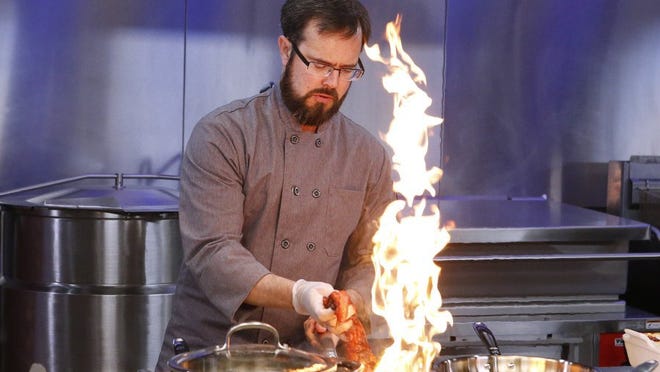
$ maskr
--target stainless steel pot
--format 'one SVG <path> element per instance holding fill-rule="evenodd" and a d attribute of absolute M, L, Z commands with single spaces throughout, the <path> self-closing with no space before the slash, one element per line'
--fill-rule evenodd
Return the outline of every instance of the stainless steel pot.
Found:
<path fill-rule="evenodd" d="M 259 322 L 247 322 L 234 326 L 228 331 L 224 345 L 211 347 L 195 351 L 187 352 L 176 355 L 168 361 L 168 367 L 174 372 L 211 372 L 230 371 L 243 372 L 262 371 L 266 372 L 293 371 L 357 371 L 362 369 L 358 363 L 339 361 L 332 358 L 325 358 L 320 355 L 289 347 L 280 343 L 279 334 L 275 328 L 268 324 Z M 250 329 L 256 329 L 268 331 L 274 335 L 274 344 L 250 344 L 232 345 L 231 340 L 233 333 Z"/>
<path fill-rule="evenodd" d="M 493 333 L 482 322 L 477 322 L 473 324 L 474 330 L 487 347 L 490 355 L 486 356 L 474 356 L 455 358 L 444 360 L 437 363 L 435 369 L 441 372 L 585 372 L 598 371 L 598 369 L 583 365 L 559 359 L 553 359 L 529 356 L 502 356 Z"/>
<path fill-rule="evenodd" d="M 491 355 L 489 356 L 475 356 L 450 359 L 443 361 L 438 365 L 437 370 L 444 372 L 484 372 L 488 371 L 495 372 L 539 372 L 546 371 L 558 372 L 562 371 L 569 372 L 589 372 L 598 370 L 593 368 L 563 360 L 557 360 L 537 357 L 519 356 L 511 356 Z"/>
<path fill-rule="evenodd" d="M 86 175 L 0 193 L 1 239 L 5 280 L 0 291 L 0 315 L 7 342 L 2 342 L 0 364 L 1 371 L 28 371 L 33 363 L 42 364 L 49 372 L 68 371 L 134 371 L 153 367 L 156 363 L 169 314 L 182 253 L 178 225 L 178 178 L 171 176 L 107 174 L 103 175 Z"/>
<path fill-rule="evenodd" d="M 593 368 L 561 360 L 556 360 L 533 357 L 509 356 L 475 356 L 464 358 L 458 358 L 444 361 L 434 370 L 450 372 L 460 372 L 503 371 L 515 371 L 538 372 L 545 371 L 562 372 L 599 371 L 597 368 Z M 643 363 L 631 370 L 631 372 L 649 372 L 654 371 L 658 364 L 654 359 Z"/>

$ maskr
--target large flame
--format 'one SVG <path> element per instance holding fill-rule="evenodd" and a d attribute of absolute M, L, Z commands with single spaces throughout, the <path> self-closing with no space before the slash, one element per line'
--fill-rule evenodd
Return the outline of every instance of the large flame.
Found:
<path fill-rule="evenodd" d="M 440 212 L 435 204 L 428 207 L 425 199 L 415 200 L 426 192 L 435 196 L 434 184 L 439 181 L 443 171 L 436 167 L 426 169 L 425 157 L 427 150 L 429 129 L 442 123 L 442 119 L 425 114 L 432 101 L 420 85 L 426 85 L 426 78 L 423 72 L 403 49 L 400 37 L 401 16 L 397 16 L 396 20 L 387 24 L 386 33 L 390 48 L 390 58 L 383 58 L 378 45 L 365 47 L 366 54 L 371 60 L 386 64 L 389 73 L 383 77 L 383 87 L 393 95 L 394 103 L 393 117 L 388 133 L 382 138 L 393 148 L 393 166 L 399 176 L 394 185 L 394 190 L 402 195 L 407 201 L 395 201 L 389 205 L 380 220 L 380 228 L 374 237 L 374 248 L 372 259 L 376 273 L 372 291 L 373 299 L 372 306 L 375 313 L 385 318 L 394 344 L 387 348 L 377 366 L 375 371 L 428 371 L 441 346 L 433 340 L 433 336 L 446 330 L 448 324 L 452 324 L 452 315 L 447 311 L 441 310 L 442 301 L 438 286 L 440 268 L 434 262 L 434 257 L 449 241 L 449 235 L 446 229 L 440 227 Z"/>

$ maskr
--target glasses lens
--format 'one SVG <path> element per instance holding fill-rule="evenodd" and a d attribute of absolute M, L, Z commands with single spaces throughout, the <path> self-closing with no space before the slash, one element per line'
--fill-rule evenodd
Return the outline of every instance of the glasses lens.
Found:
<path fill-rule="evenodd" d="M 329 76 L 333 71 L 334 69 L 330 66 L 327 65 L 314 62 L 310 62 L 308 66 L 308 71 L 314 74 L 315 75 L 325 77 Z"/>
<path fill-rule="evenodd" d="M 309 64 L 307 67 L 308 72 L 320 77 L 328 77 L 335 71 L 334 67 L 324 64 L 316 62 L 309 62 Z M 363 75 L 364 71 L 360 69 L 347 69 L 338 69 L 340 72 L 340 78 L 346 80 L 351 81 L 359 79 Z"/>
<path fill-rule="evenodd" d="M 342 70 L 342 74 L 341 74 L 346 80 L 353 81 L 358 79 L 362 77 L 364 71 L 355 69 L 345 69 L 347 70 Z"/>

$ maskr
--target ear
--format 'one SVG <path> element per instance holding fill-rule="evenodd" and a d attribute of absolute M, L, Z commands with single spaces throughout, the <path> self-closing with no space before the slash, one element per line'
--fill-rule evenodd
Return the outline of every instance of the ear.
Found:
<path fill-rule="evenodd" d="M 286 65 L 291 55 L 292 50 L 290 41 L 285 37 L 285 36 L 281 35 L 278 38 L 278 44 L 281 61 L 283 66 L 287 66 Z"/>

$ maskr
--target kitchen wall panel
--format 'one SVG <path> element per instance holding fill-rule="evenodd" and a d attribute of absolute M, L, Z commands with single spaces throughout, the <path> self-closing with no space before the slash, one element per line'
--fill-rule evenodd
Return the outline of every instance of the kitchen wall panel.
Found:
<path fill-rule="evenodd" d="M 254 94 L 269 81 L 278 82 L 282 68 L 276 48 L 279 31 L 279 11 L 282 1 L 257 0 L 251 1 L 188 1 L 178 0 L 102 1 L 62 0 L 55 6 L 47 1 L 0 0 L 0 51 L 0 145 L 0 191 L 87 173 L 178 173 L 180 154 L 193 126 L 201 116 L 221 104 Z M 399 13 L 403 16 L 402 36 L 407 50 L 427 73 L 429 91 L 435 102 L 430 110 L 435 116 L 442 113 L 444 61 L 443 47 L 445 3 L 435 1 L 416 1 L 406 2 L 369 0 L 364 3 L 371 11 L 373 26 L 373 42 L 381 43 L 385 51 L 384 26 Z M 381 87 L 382 66 L 363 58 L 368 70 L 367 77 L 353 85 L 344 112 L 376 134 L 387 130 L 391 117 L 392 99 Z M 428 160 L 439 166 L 440 132 L 438 127 Z"/>
<path fill-rule="evenodd" d="M 443 192 L 451 194 L 511 196 L 538 196 L 546 193 L 549 198 L 585 206 L 604 208 L 606 202 L 607 162 L 611 160 L 627 160 L 632 155 L 660 155 L 660 2 L 653 0 L 628 1 L 606 0 L 577 2 L 568 0 L 534 1 L 450 0 L 448 6 L 445 153 Z"/>
<path fill-rule="evenodd" d="M 179 0 L 60 0 L 56 2 L 45 0 L 14 1 L 0 0 L 0 190 L 4 190 L 87 173 L 136 173 L 179 172 L 173 161 L 179 158 L 182 140 L 185 3 Z"/>
<path fill-rule="evenodd" d="M 441 195 L 548 196 L 553 199 L 589 206 L 605 206 L 606 161 L 626 159 L 635 154 L 658 155 L 658 123 L 660 19 L 660 3 L 653 0 L 552 1 L 420 0 L 406 2 L 367 0 L 375 26 L 372 41 L 384 46 L 383 27 L 399 13 L 403 15 L 402 37 L 406 49 L 427 73 L 429 94 L 435 100 L 428 113 L 445 117 L 445 124 L 433 132 L 428 162 L 443 166 L 446 175 L 439 187 Z M 86 173 L 127 172 L 178 173 L 179 156 L 194 124 L 203 114 L 230 100 L 253 94 L 269 81 L 278 81 L 281 68 L 276 49 L 281 1 L 153 0 L 61 0 L 55 4 L 45 0 L 0 0 L 0 190 Z M 391 117 L 391 98 L 379 84 L 383 68 L 364 57 L 368 76 L 353 85 L 344 111 L 374 133 L 386 131 Z"/>

